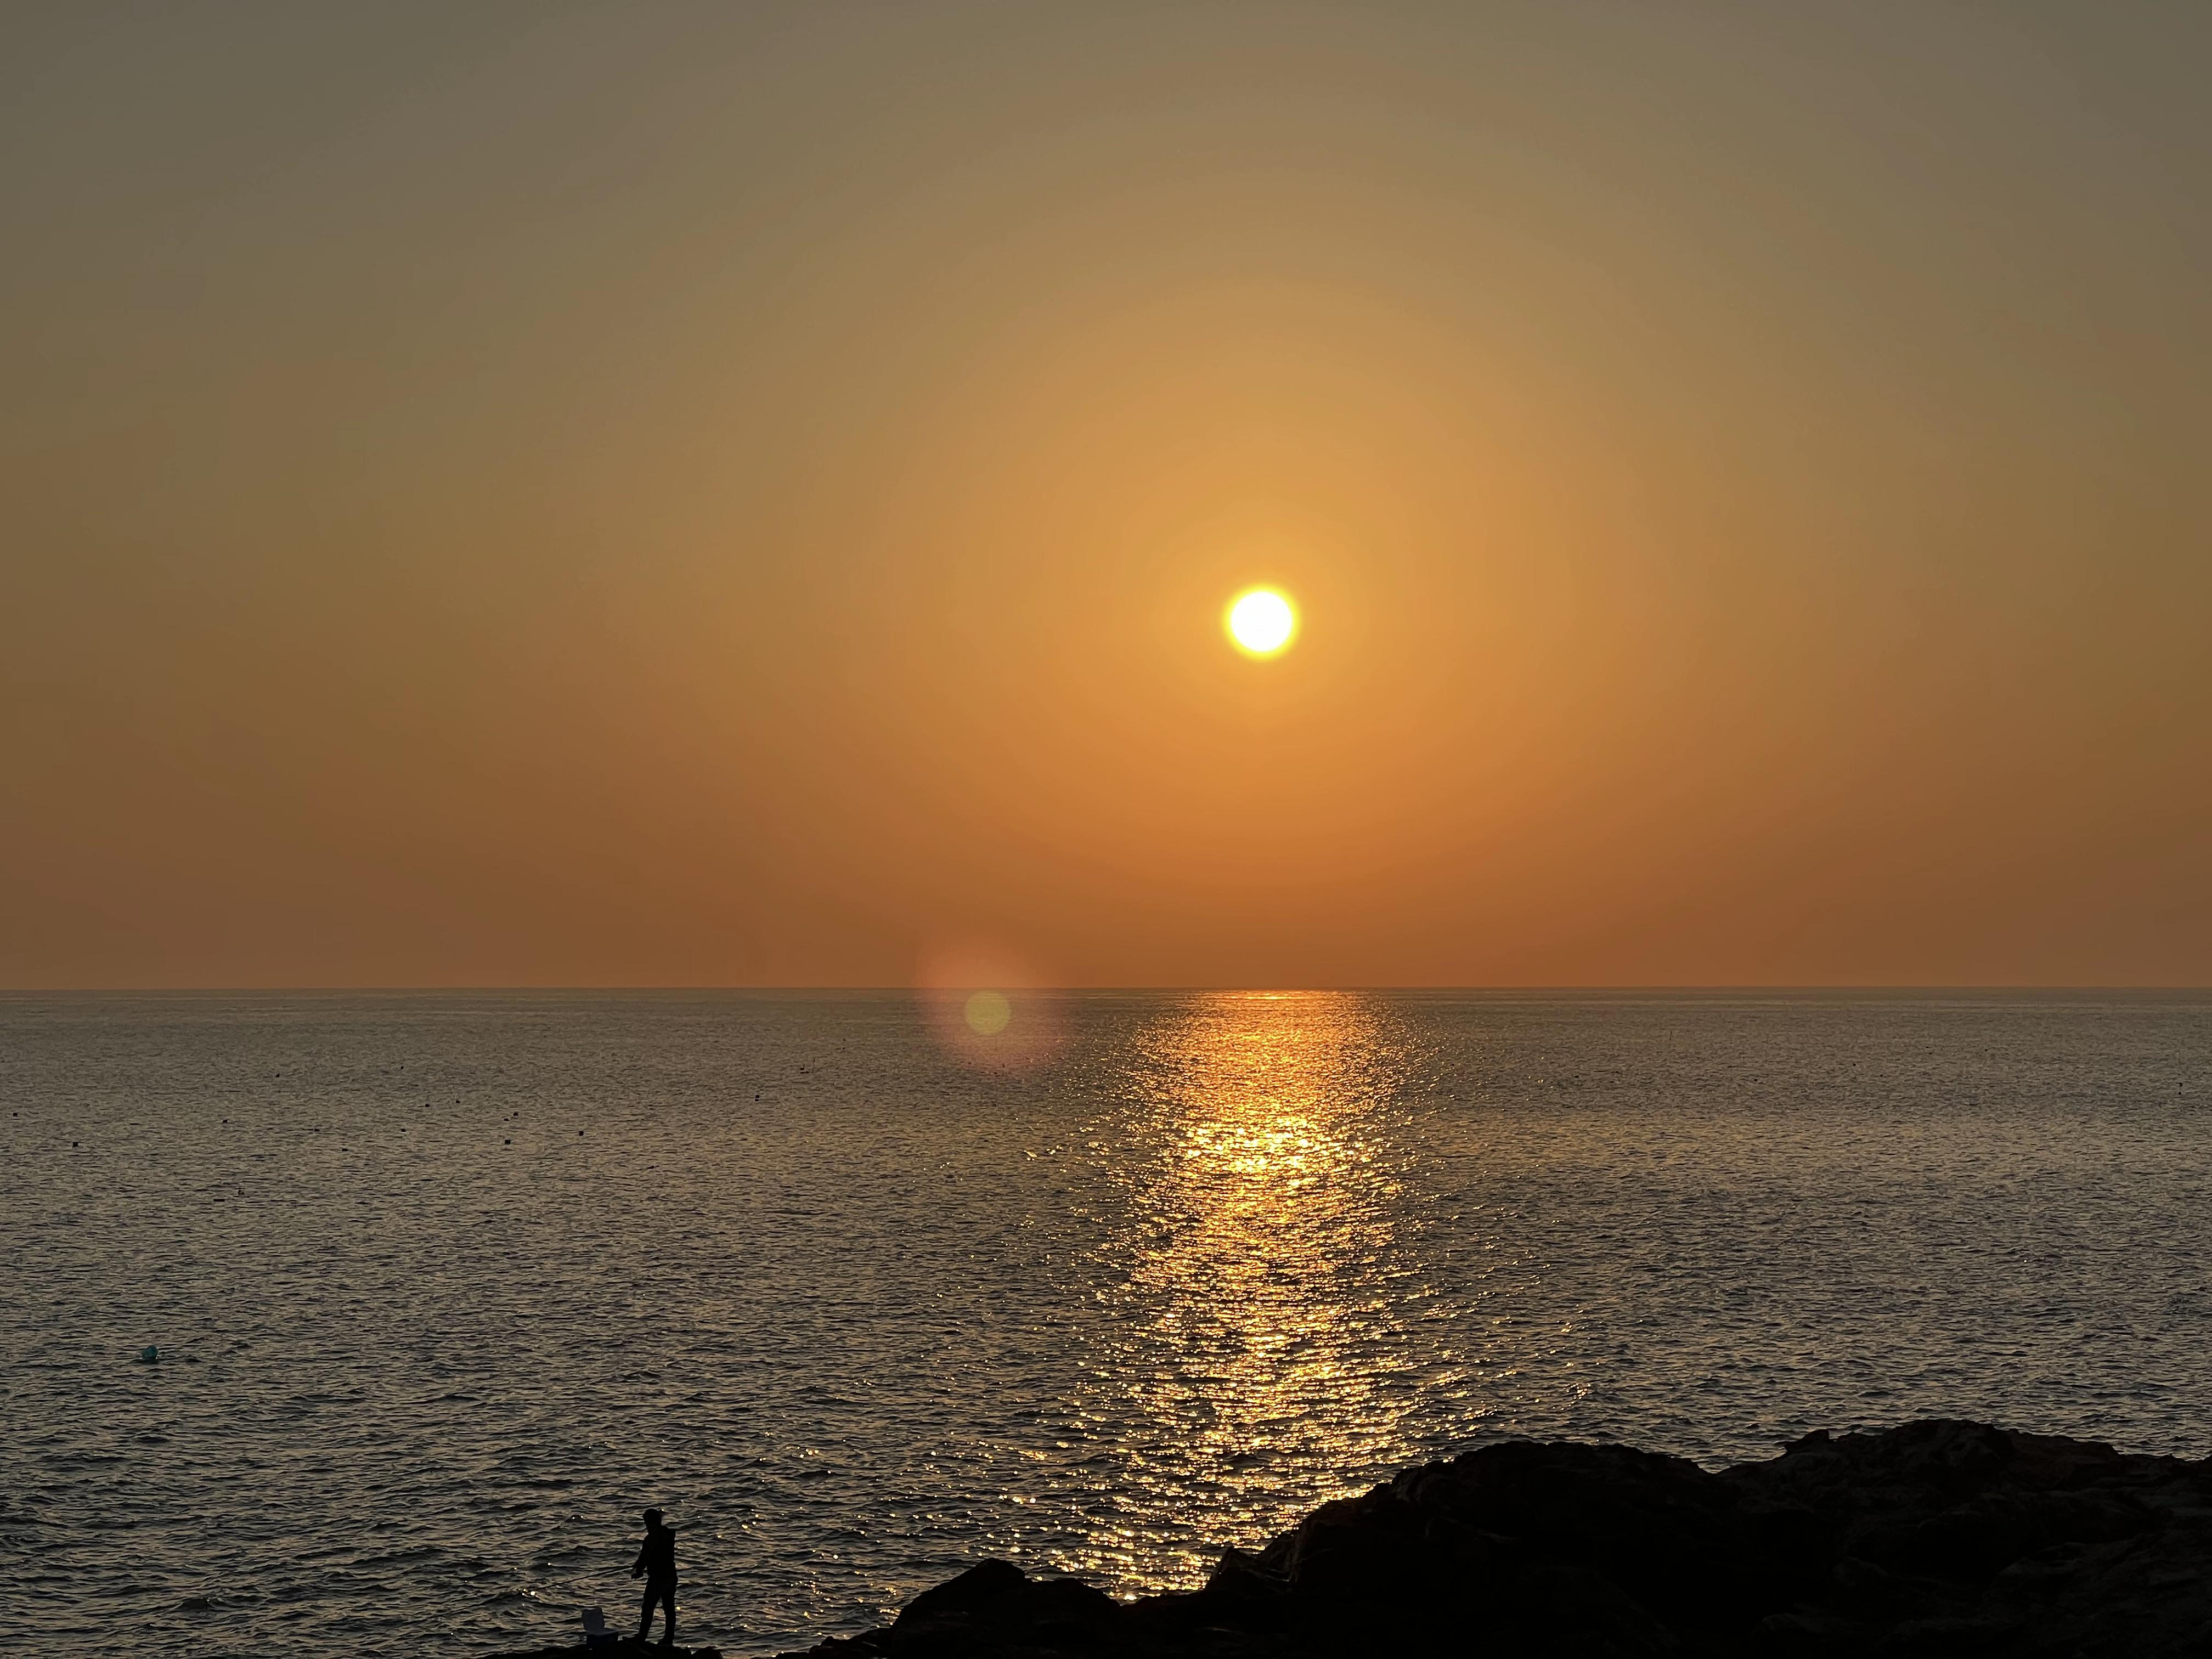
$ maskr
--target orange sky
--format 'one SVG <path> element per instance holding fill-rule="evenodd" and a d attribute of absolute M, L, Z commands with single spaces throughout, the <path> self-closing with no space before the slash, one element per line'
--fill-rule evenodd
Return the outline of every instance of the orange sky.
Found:
<path fill-rule="evenodd" d="M 900 984 L 933 951 L 975 946 L 1071 984 L 2212 983 L 2212 10 L 2168 7 L 934 5 L 11 9 L 0 30 L 0 985 Z M 1305 628 L 1284 659 L 1256 664 L 1224 645 L 1222 602 L 1259 578 L 1297 593 Z"/>

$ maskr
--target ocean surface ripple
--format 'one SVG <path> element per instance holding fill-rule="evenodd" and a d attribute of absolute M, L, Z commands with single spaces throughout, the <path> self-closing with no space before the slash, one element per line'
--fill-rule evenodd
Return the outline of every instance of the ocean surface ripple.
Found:
<path fill-rule="evenodd" d="M 1717 1463 L 1763 1456 L 1805 1430 L 1961 1413 L 2190 1456 L 2212 1450 L 2212 1000 L 2201 994 L 1097 994 L 1065 1002 L 1058 1057 L 1024 1071 L 979 1070 L 902 995 L 707 994 L 1 997 L 0 1567 L 16 1588 L 9 1635 L 164 1654 L 397 1655 L 442 1632 L 462 1650 L 554 1640 L 592 1603 L 629 1616 L 635 1511 L 657 1503 L 683 1530 L 685 1638 L 763 1653 L 856 1627 L 985 1553 L 1134 1591 L 1198 1583 L 1214 1558 L 1407 1463 L 1510 1435 L 1623 1440 Z"/>

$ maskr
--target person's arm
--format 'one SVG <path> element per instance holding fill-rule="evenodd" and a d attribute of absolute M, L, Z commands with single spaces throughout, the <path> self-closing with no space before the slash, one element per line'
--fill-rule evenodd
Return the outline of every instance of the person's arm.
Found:
<path fill-rule="evenodd" d="M 647 1546 L 641 1548 L 633 1565 L 631 1575 L 634 1578 L 642 1577 L 646 1569 L 646 1554 L 650 1547 L 649 1537 Z"/>

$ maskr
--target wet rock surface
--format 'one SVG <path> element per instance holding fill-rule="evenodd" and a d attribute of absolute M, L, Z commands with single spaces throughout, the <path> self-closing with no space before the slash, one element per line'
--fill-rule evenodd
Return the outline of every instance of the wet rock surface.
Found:
<path fill-rule="evenodd" d="M 1060 1656 L 1158 1656 L 1161 1659 L 1292 1659 L 1292 1656 L 1463 1653 L 1497 1656 L 2116 1656 L 2212 1655 L 2212 1463 L 2118 1454 L 2105 1445 L 1957 1421 L 1923 1421 L 1880 1433 L 1808 1436 L 1773 1460 L 1711 1474 L 1686 1461 L 1616 1447 L 1509 1442 L 1406 1472 L 1362 1496 L 1328 1504 L 1257 1553 L 1229 1552 L 1204 1589 L 1121 1603 L 1073 1578 L 1031 1578 L 1007 1563 L 989 1560 L 915 1598 L 888 1627 L 818 1644 L 805 1659 L 1060 1659 Z"/>

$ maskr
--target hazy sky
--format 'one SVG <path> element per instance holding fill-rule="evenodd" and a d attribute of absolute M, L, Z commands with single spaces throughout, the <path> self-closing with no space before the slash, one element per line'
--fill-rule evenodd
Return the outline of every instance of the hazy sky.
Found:
<path fill-rule="evenodd" d="M 2212 982 L 2212 8 L 2201 4 L 1459 4 L 150 5 L 0 11 L 0 984 L 903 983 L 933 951 L 975 945 L 1060 983 Z M 1269 664 L 1225 647 L 1221 604 L 1261 577 L 1298 596 L 1304 634 Z"/>

